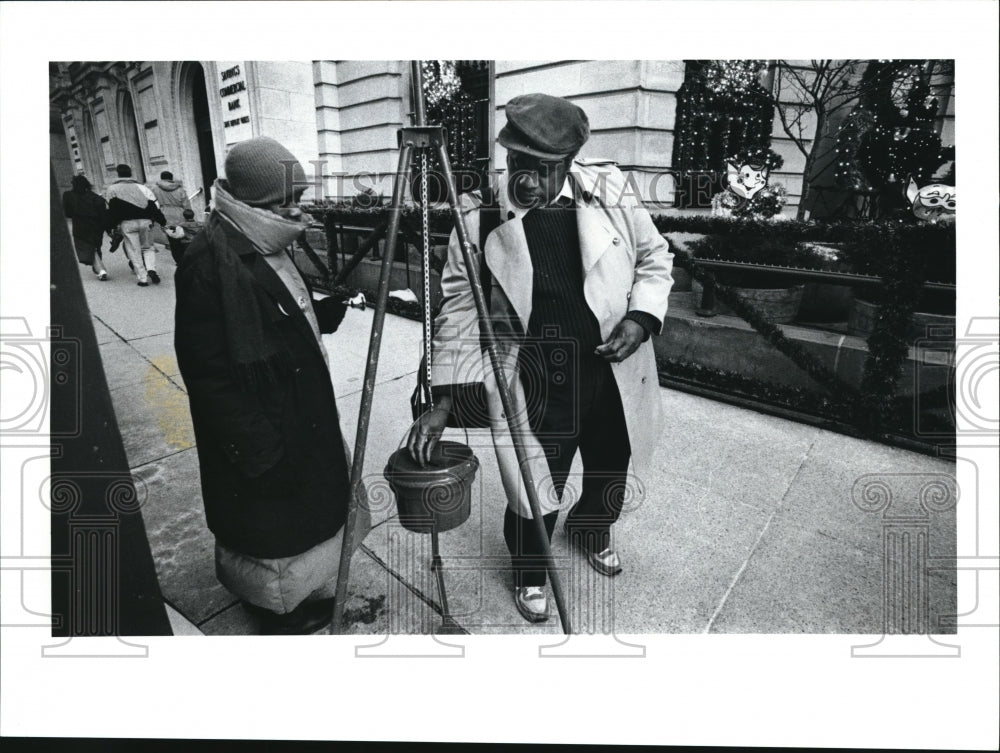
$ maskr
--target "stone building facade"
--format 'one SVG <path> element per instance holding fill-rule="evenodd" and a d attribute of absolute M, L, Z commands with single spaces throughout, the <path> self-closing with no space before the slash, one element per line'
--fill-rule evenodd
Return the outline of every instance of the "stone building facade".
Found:
<path fill-rule="evenodd" d="M 98 188 L 114 178 L 114 166 L 122 161 L 132 165 L 138 178 L 151 182 L 168 169 L 189 188 L 196 206 L 205 207 L 208 189 L 220 173 L 229 146 L 253 135 L 268 135 L 283 141 L 300 160 L 315 183 L 304 198 L 346 198 L 369 186 L 388 196 L 398 161 L 396 130 L 412 121 L 411 77 L 407 61 L 345 61 L 298 62 L 220 61 L 53 63 L 50 72 L 54 161 L 60 184 L 67 184 L 72 172 L 84 172 Z M 673 179 L 661 177 L 669 170 L 675 137 L 677 94 L 685 79 L 685 61 L 620 60 L 616 61 L 476 61 L 488 66 L 489 87 L 483 95 L 493 116 L 482 124 L 490 153 L 484 157 L 496 169 L 503 169 L 506 155 L 494 138 L 504 121 L 503 104 L 518 94 L 539 90 L 571 99 L 587 111 L 593 133 L 581 156 L 612 159 L 631 176 L 640 195 L 666 206 L 672 199 Z M 801 192 L 805 159 L 774 118 L 772 148 L 784 158 L 784 166 L 770 177 L 786 186 L 789 202 L 785 213 L 794 213 Z M 954 98 L 946 81 L 939 128 L 945 143 L 954 143 Z M 807 124 L 805 144 L 812 143 Z"/>

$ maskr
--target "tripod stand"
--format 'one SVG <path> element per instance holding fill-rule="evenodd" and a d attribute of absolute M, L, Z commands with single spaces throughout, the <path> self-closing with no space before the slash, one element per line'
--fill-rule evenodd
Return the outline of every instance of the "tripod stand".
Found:
<path fill-rule="evenodd" d="M 341 550 L 332 630 L 341 633 L 346 627 L 343 622 L 351 557 L 354 550 L 358 509 L 366 494 L 362 478 L 373 396 L 388 297 L 391 268 L 395 253 L 403 207 L 404 188 L 415 159 L 431 153 L 436 154 L 445 180 L 448 201 L 477 311 L 481 338 L 487 350 L 531 509 L 535 526 L 544 550 L 543 556 L 564 633 L 571 633 L 568 611 L 549 546 L 536 486 L 522 438 L 526 430 L 526 420 L 516 411 L 508 382 L 504 375 L 496 336 L 493 329 L 472 244 L 458 202 L 455 179 L 447 150 L 447 136 L 443 126 L 427 126 L 423 92 L 423 76 L 420 61 L 410 61 L 414 86 L 414 125 L 398 131 L 399 158 L 388 219 L 386 248 L 382 259 L 367 359 L 350 480 L 351 493 Z M 435 536 L 433 569 L 438 577 L 447 623 L 450 619 L 444 594 L 440 559 Z M 426 267 L 423 299 L 428 306 Z M 428 197 L 425 189 L 420 197 L 425 207 Z"/>

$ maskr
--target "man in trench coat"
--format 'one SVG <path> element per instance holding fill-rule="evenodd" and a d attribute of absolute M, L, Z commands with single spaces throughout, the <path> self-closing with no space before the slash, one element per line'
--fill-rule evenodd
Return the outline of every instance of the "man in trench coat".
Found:
<path fill-rule="evenodd" d="M 506 186 L 500 193 L 502 224 L 487 237 L 484 252 L 491 279 L 490 316 L 501 343 L 501 357 L 516 409 L 515 422 L 536 481 L 546 530 L 551 539 L 573 456 L 580 449 L 584 470 L 580 499 L 567 516 L 566 528 L 596 571 L 612 577 L 623 568 L 609 536 L 627 495 L 641 493 L 642 479 L 660 434 L 661 406 L 651 335 L 660 333 L 667 307 L 673 255 L 618 169 L 610 161 L 574 159 L 590 133 L 585 112 L 566 100 L 539 93 L 514 97 L 506 106 L 507 122 L 498 139 L 508 149 Z M 503 533 L 513 560 L 515 605 L 528 621 L 544 621 L 549 614 L 541 549 L 488 355 L 480 349 L 477 314 L 457 238 L 453 232 L 442 277 L 443 300 L 432 350 L 435 409 L 425 414 L 412 429 L 407 446 L 418 461 L 427 462 L 452 410 L 451 387 L 481 381 L 486 385 L 492 434 L 508 505 Z M 470 238 L 479 238 L 479 212 L 471 210 L 465 215 Z"/>

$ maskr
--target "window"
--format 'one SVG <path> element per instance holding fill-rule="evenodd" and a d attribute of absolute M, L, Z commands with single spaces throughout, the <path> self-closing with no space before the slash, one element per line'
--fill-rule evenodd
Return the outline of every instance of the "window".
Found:
<path fill-rule="evenodd" d="M 449 157 L 456 175 L 457 189 L 460 193 L 481 189 L 485 184 L 492 160 L 492 124 L 491 89 L 493 66 L 491 61 L 479 60 L 475 61 L 424 61 L 424 91 L 428 124 L 442 124 L 447 130 Z M 428 191 L 433 202 L 444 200 L 443 190 L 434 190 L 433 183 L 443 189 L 443 180 L 434 180 Z M 431 159 L 431 169 L 437 168 L 436 160 Z"/>

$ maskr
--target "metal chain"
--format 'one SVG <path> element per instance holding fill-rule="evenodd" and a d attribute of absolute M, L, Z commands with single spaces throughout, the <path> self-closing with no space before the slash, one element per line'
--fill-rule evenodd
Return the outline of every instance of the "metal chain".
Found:
<path fill-rule="evenodd" d="M 426 370 L 426 385 L 428 406 L 433 408 L 433 400 L 431 395 L 432 349 L 430 283 L 430 244 L 429 221 L 428 172 L 428 158 L 426 149 L 421 149 L 421 205 L 423 249 L 422 270 L 423 284 L 424 346 Z"/>

